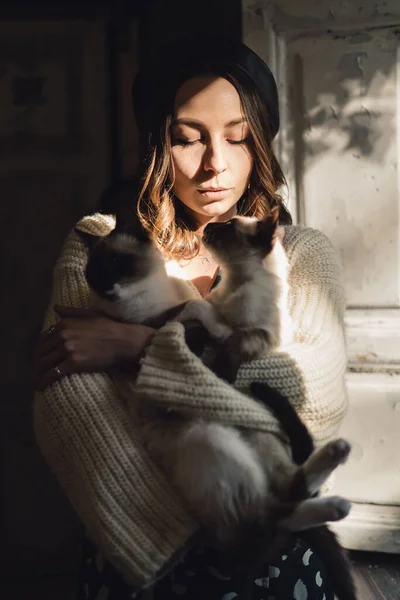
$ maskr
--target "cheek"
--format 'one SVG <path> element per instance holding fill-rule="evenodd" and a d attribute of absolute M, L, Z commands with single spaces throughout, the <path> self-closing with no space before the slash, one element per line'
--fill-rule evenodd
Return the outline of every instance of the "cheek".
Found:
<path fill-rule="evenodd" d="M 172 158 L 175 174 L 175 185 L 181 185 L 187 183 L 194 179 L 200 167 L 202 159 L 201 153 L 193 149 L 188 149 L 188 148 L 183 151 L 179 149 L 172 151 Z"/>
<path fill-rule="evenodd" d="M 251 154 L 247 151 L 242 151 L 244 152 L 235 156 L 232 166 L 232 171 L 236 177 L 237 182 L 246 185 L 252 171 L 254 162 Z"/>

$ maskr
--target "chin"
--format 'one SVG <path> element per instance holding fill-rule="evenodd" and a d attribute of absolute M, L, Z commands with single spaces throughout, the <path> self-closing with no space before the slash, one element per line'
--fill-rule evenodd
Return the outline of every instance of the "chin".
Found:
<path fill-rule="evenodd" d="M 199 213 L 205 216 L 214 217 L 219 217 L 224 215 L 230 212 L 236 212 L 237 200 L 236 202 L 221 200 L 223 201 L 216 201 L 206 205 L 207 206 L 203 206 Z"/>

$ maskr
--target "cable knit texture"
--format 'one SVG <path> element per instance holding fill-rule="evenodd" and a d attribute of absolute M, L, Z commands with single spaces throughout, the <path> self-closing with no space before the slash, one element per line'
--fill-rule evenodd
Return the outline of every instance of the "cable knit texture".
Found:
<path fill-rule="evenodd" d="M 163 474 L 142 448 L 124 402 L 118 397 L 111 379 L 104 373 L 70 375 L 35 396 L 34 419 L 36 436 L 43 453 L 91 536 L 108 558 L 131 584 L 139 588 L 151 584 L 198 528 L 169 486 Z M 216 377 L 185 345 L 182 325 L 171 322 L 157 332 L 144 359 L 134 389 L 143 400 L 223 423 L 268 431 L 278 431 L 278 426 L 273 417 L 245 394 L 251 381 L 264 381 L 288 396 L 310 429 L 318 446 L 327 441 L 335 434 L 346 408 L 344 377 L 346 362 L 343 325 L 344 303 L 336 255 L 328 239 L 317 230 L 296 226 L 285 227 L 284 245 L 290 264 L 290 307 L 294 329 L 294 342 L 284 350 L 241 367 L 234 388 Z M 81 307 L 88 307 L 89 295 L 84 273 L 86 250 L 80 238 L 73 231 L 68 238 L 54 272 L 53 292 L 44 327 L 50 327 L 57 319 L 52 307 L 55 303 Z M 96 214 L 79 222 L 80 229 L 104 236 L 115 226 L 113 217 Z"/>

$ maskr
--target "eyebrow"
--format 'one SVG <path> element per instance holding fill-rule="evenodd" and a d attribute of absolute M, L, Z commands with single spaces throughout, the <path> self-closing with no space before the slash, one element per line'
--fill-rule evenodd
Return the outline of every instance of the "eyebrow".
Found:
<path fill-rule="evenodd" d="M 180 118 L 173 121 L 172 125 L 185 125 L 194 127 L 198 128 L 199 127 L 204 127 L 204 122 L 194 119 L 190 119 Z M 224 128 L 232 127 L 247 122 L 246 118 L 242 117 L 237 119 L 232 120 L 229 122 L 224 124 Z"/>

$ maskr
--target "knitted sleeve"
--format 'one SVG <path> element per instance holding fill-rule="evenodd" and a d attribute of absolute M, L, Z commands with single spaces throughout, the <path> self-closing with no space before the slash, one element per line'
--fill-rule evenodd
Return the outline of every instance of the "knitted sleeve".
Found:
<path fill-rule="evenodd" d="M 88 374 L 83 373 L 65 377 L 34 397 L 34 422 L 36 438 L 43 454 L 92 538 L 99 548 L 131 584 L 139 588 L 152 582 L 173 557 L 184 545 L 195 529 L 195 525 L 186 513 L 169 487 L 163 475 L 143 451 L 125 407 L 116 395 L 114 386 L 108 376 L 102 373 Z M 87 307 L 88 292 L 84 275 L 85 250 L 80 238 L 74 233 L 70 233 L 55 269 L 51 307 L 56 303 L 79 307 Z M 106 234 L 113 226 L 112 218 L 97 215 L 83 220 L 79 227 L 95 234 Z M 50 307 L 45 318 L 45 328 L 56 322 L 56 315 Z"/>
<path fill-rule="evenodd" d="M 279 390 L 290 399 L 310 429 L 317 444 L 325 443 L 335 434 L 346 409 L 347 399 L 344 383 L 346 356 L 344 337 L 344 297 L 340 281 L 340 269 L 335 251 L 325 235 L 315 229 L 296 227 L 286 227 L 284 243 L 290 266 L 289 282 L 290 286 L 289 304 L 294 330 L 293 342 L 282 351 L 273 353 L 264 359 L 242 365 L 235 383 L 236 393 L 204 367 L 185 347 L 182 328 L 174 323 L 169 324 L 154 337 L 151 348 L 143 362 L 135 390 L 151 401 L 169 406 L 190 414 L 216 419 L 223 423 L 272 430 L 276 430 L 276 425 L 252 410 L 249 399 L 238 391 L 247 393 L 251 381 L 263 381 Z"/>

